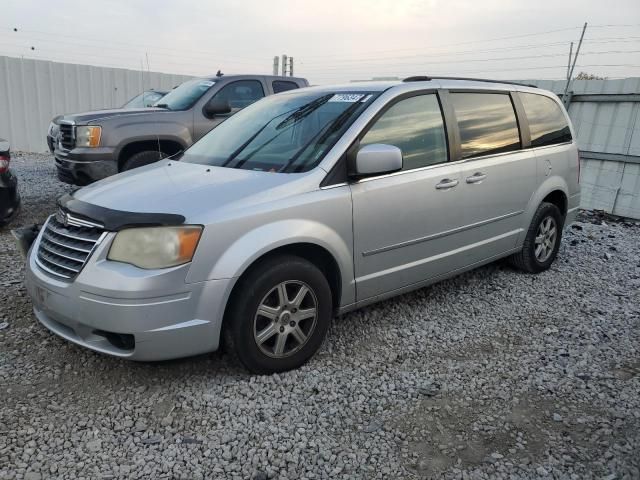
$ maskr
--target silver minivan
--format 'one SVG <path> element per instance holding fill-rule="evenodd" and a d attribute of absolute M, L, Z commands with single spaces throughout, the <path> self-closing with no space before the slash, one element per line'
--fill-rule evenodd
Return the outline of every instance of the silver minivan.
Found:
<path fill-rule="evenodd" d="M 569 118 L 555 94 L 537 88 L 517 84 L 467 79 L 413 77 L 401 82 L 306 88 L 264 98 L 225 121 L 188 149 L 179 161 L 165 160 L 106 179 L 59 199 L 59 209 L 42 227 L 28 254 L 26 281 L 38 320 L 56 334 L 95 351 L 135 360 L 162 360 L 214 351 L 224 344 L 251 372 L 279 372 L 300 366 L 319 349 L 333 316 L 424 286 L 506 256 L 525 272 L 537 273 L 548 269 L 558 253 L 563 227 L 574 219 L 580 201 L 578 152 Z"/>

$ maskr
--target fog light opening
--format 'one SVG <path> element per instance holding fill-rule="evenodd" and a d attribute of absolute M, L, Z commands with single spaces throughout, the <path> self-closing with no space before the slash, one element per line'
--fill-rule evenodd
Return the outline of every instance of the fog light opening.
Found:
<path fill-rule="evenodd" d="M 102 330 L 94 330 L 94 334 L 101 336 L 107 339 L 108 342 L 115 347 L 122 350 L 133 350 L 135 346 L 135 340 L 133 334 L 124 334 L 104 331 Z"/>

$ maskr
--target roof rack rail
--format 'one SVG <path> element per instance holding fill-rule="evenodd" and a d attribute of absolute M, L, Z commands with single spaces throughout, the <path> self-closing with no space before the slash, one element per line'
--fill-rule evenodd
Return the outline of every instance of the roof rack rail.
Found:
<path fill-rule="evenodd" d="M 457 80 L 474 81 L 492 83 L 499 83 L 538 88 L 536 85 L 517 82 L 503 80 L 485 79 L 479 78 L 459 77 L 437 76 L 430 77 L 428 76 L 412 76 L 403 79 L 403 83 L 404 82 L 428 81 L 437 79 L 448 80 Z"/>

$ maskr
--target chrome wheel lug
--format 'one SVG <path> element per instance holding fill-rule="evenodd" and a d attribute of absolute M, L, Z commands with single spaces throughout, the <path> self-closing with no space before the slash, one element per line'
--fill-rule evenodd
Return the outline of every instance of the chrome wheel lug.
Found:
<path fill-rule="evenodd" d="M 280 328 L 280 332 L 283 333 L 285 329 L 284 326 L 281 326 Z"/>
<path fill-rule="evenodd" d="M 295 327 L 296 324 L 295 321 L 290 321 L 289 324 L 291 327 Z"/>

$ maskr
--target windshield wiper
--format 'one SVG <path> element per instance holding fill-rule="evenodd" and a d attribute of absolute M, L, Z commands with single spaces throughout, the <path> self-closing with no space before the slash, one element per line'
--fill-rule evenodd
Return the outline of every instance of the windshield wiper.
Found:
<path fill-rule="evenodd" d="M 161 104 L 155 104 L 154 107 L 156 108 L 169 109 L 169 108 L 168 104 L 164 103 L 159 103 Z"/>
<path fill-rule="evenodd" d="M 276 130 L 279 130 L 288 126 L 304 118 L 315 111 L 321 106 L 328 102 L 328 100 L 332 98 L 334 94 L 328 94 L 313 101 L 303 106 L 296 110 L 284 120 L 276 126 Z"/>
<path fill-rule="evenodd" d="M 333 133 L 341 128 L 350 117 L 352 113 L 356 110 L 358 106 L 362 105 L 363 101 L 357 101 L 340 114 L 331 122 L 326 125 L 315 135 L 282 167 L 280 171 L 283 172 L 287 171 L 300 157 L 311 144 L 316 143 L 314 150 L 317 148 L 317 145 L 321 144 Z M 299 165 L 294 171 L 298 169 Z"/>
<path fill-rule="evenodd" d="M 228 162 L 235 158 L 270 124 L 278 118 L 289 113 L 289 116 L 275 127 L 276 130 L 286 129 L 277 133 L 258 147 L 248 155 L 237 163 L 234 168 L 240 168 L 258 152 L 275 140 L 281 135 L 287 131 L 286 128 L 305 118 L 326 103 L 334 95 L 330 94 L 319 98 L 291 112 L 286 112 L 274 118 L 263 127 L 237 150 L 223 166 L 227 166 Z"/>

